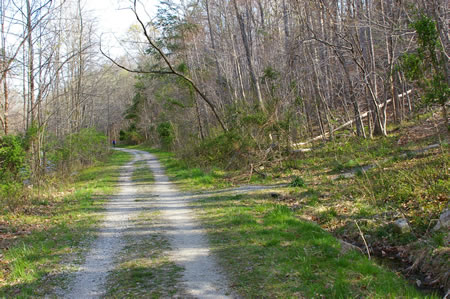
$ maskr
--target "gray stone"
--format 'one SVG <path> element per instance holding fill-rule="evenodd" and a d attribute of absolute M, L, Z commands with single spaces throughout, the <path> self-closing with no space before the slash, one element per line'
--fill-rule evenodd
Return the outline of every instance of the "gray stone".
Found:
<path fill-rule="evenodd" d="M 408 223 L 407 219 L 403 218 L 400 218 L 393 222 L 393 224 L 397 231 L 401 233 L 407 233 L 411 232 L 411 229 Z"/>
<path fill-rule="evenodd" d="M 444 210 L 439 219 L 437 223 L 433 229 L 434 231 L 438 230 L 442 228 L 447 229 L 450 227 L 450 209 L 445 209 L 447 210 Z"/>

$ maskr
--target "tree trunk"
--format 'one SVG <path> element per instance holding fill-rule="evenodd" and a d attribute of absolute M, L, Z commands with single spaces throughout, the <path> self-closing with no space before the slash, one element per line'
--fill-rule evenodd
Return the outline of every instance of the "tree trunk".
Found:
<path fill-rule="evenodd" d="M 250 77 L 256 92 L 258 102 L 260 107 L 262 111 L 265 111 L 265 107 L 261 92 L 260 85 L 253 66 L 251 54 L 250 47 L 248 39 L 243 18 L 241 14 L 237 5 L 236 0 L 233 0 L 235 11 L 238 21 L 239 25 L 246 56 Z"/>
<path fill-rule="evenodd" d="M 366 138 L 366 134 L 364 129 L 364 125 L 362 121 L 361 115 L 358 103 L 355 97 L 355 92 L 353 88 L 353 83 L 351 79 L 350 74 L 344 59 L 343 55 L 336 50 L 335 51 L 335 52 L 339 60 L 344 71 L 345 79 L 346 79 L 349 91 L 348 94 L 350 95 L 350 99 L 353 106 L 354 112 L 354 116 L 356 120 L 357 135 Z"/>
<path fill-rule="evenodd" d="M 0 107 L 3 106 L 3 116 L 1 114 L 0 117 L 1 124 L 3 127 L 4 135 L 8 135 L 8 113 L 9 109 L 8 88 L 8 84 L 7 80 L 8 72 L 7 58 L 6 49 L 6 43 L 5 20 L 5 13 L 6 9 L 4 6 L 3 0 L 1 0 L 1 6 L 0 10 L 1 16 L 1 38 L 2 50 L 1 48 L 2 55 L 0 65 L 2 68 L 2 72 L 4 72 L 3 77 L 4 77 L 3 82 L 3 104 L 2 106 L 0 101 Z"/>
<path fill-rule="evenodd" d="M 210 10 L 209 4 L 209 0 L 205 0 L 206 11 L 209 30 L 209 35 L 213 52 L 216 70 L 217 77 L 216 82 L 219 86 L 223 95 L 227 94 L 230 98 L 228 99 L 231 100 L 231 94 L 228 82 L 223 81 L 227 81 L 223 75 L 222 74 L 219 63 L 217 51 L 216 44 L 214 36 Z M 219 96 L 220 98 L 220 92 L 218 92 Z"/>
<path fill-rule="evenodd" d="M 35 116 L 34 106 L 35 102 L 35 96 L 34 91 L 35 93 L 34 62 L 34 53 L 32 33 L 32 14 L 30 0 L 26 0 L 27 12 L 27 19 L 28 41 L 28 93 L 29 101 L 27 114 L 30 121 L 28 122 L 30 126 L 34 126 Z"/>
<path fill-rule="evenodd" d="M 3 104 L 4 112 L 3 122 L 4 134 L 7 135 L 8 135 L 9 131 L 9 120 L 8 116 L 9 106 L 9 97 L 7 80 L 7 76 L 5 76 L 3 84 L 4 98 L 4 106 Z"/>

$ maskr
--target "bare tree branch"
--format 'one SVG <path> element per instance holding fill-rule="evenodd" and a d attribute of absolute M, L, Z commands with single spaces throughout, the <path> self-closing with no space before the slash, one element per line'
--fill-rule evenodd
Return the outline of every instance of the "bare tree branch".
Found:
<path fill-rule="evenodd" d="M 154 42 L 150 37 L 150 36 L 145 25 L 139 16 L 137 12 L 137 2 L 138 1 L 134 0 L 134 4 L 132 10 L 143 31 L 143 33 L 151 47 L 155 49 L 163 59 L 170 70 L 169 74 L 172 74 L 177 76 L 188 82 L 206 103 L 210 108 L 224 131 L 228 131 L 228 130 L 218 113 L 215 106 L 208 98 L 193 81 L 193 80 L 181 73 L 176 70 L 171 63 L 168 58 L 164 53 Z"/>
<path fill-rule="evenodd" d="M 101 44 L 100 42 L 100 47 L 99 49 L 102 55 L 108 59 L 110 61 L 116 66 L 122 69 L 132 73 L 147 74 L 173 74 L 173 72 L 169 71 L 153 71 L 135 70 L 131 69 L 126 67 L 122 65 L 117 62 L 103 51 Z"/>

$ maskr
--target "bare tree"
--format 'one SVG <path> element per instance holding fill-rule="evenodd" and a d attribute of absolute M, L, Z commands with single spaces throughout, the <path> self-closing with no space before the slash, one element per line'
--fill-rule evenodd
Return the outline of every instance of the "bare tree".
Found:
<path fill-rule="evenodd" d="M 168 71 L 160 71 L 162 70 L 152 71 L 132 70 L 123 66 L 119 64 L 106 54 L 100 49 L 103 55 L 116 65 L 131 72 L 137 73 L 160 74 L 169 74 L 174 75 L 181 78 L 190 84 L 201 98 L 210 108 L 223 130 L 226 131 L 228 130 L 218 112 L 215 106 L 206 95 L 195 83 L 193 80 L 182 73 L 176 70 L 165 53 L 163 51 L 153 40 L 150 36 L 148 32 L 147 27 L 141 19 L 137 11 L 137 1 L 135 0 L 133 4 L 132 10 L 135 15 L 136 19 L 141 26 L 143 33 L 149 44 L 154 50 L 156 50 L 163 60 L 168 68 Z"/>

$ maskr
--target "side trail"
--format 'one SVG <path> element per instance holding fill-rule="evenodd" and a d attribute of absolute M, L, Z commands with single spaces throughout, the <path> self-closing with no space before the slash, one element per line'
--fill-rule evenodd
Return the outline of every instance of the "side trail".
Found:
<path fill-rule="evenodd" d="M 117 258 L 124 246 L 124 232 L 133 224 L 129 220 L 136 216 L 143 208 L 160 210 L 162 223 L 158 224 L 165 228 L 160 232 L 166 234 L 171 246 L 170 258 L 183 269 L 183 274 L 180 287 L 187 294 L 195 298 L 231 298 L 227 280 L 211 253 L 205 231 L 201 227 L 193 210 L 189 205 L 189 200 L 196 200 L 190 196 L 186 196 L 178 191 L 165 174 L 164 169 L 155 156 L 143 151 L 124 149 L 116 149 L 132 154 L 134 157 L 132 161 L 123 166 L 119 180 L 120 192 L 106 205 L 105 220 L 97 232 L 97 236 L 90 249 L 83 264 L 69 287 L 69 291 L 64 294 L 64 298 L 97 298 L 102 296 L 106 293 L 105 285 L 109 271 L 114 269 Z M 131 180 L 132 173 L 135 169 L 133 165 L 140 161 L 144 161 L 153 173 L 154 177 L 153 191 L 154 201 L 143 203 L 135 200 L 139 195 L 139 189 Z"/>

